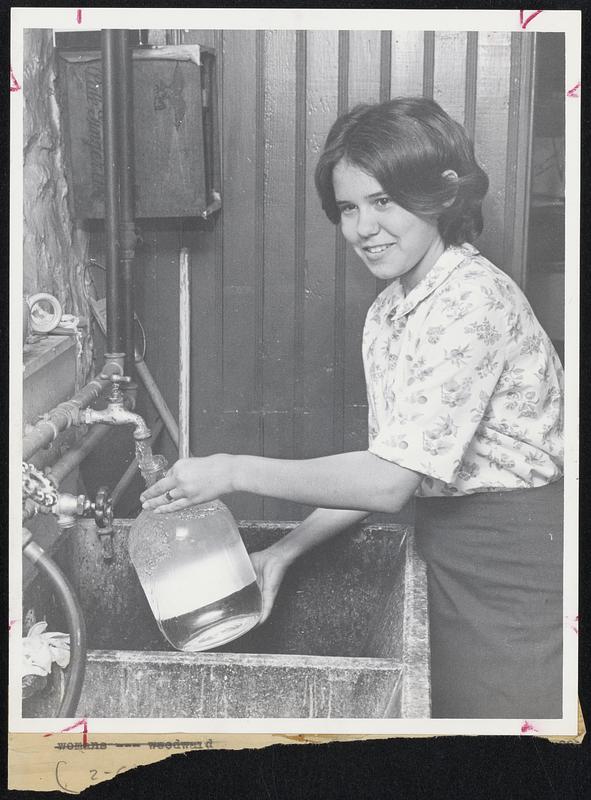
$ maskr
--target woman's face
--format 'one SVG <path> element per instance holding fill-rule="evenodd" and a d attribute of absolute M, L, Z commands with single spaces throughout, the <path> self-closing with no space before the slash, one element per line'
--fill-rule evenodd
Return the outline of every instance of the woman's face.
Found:
<path fill-rule="evenodd" d="M 430 270 L 445 248 L 436 223 L 420 218 L 396 204 L 383 189 L 376 179 L 356 166 L 342 160 L 333 169 L 333 184 L 336 202 L 341 214 L 341 228 L 344 236 L 373 275 L 384 280 L 400 278 L 407 291 L 414 287 Z"/>

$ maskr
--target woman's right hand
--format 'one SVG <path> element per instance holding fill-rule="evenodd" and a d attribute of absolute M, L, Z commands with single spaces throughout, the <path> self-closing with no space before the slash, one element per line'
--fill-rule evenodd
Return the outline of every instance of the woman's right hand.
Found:
<path fill-rule="evenodd" d="M 262 596 L 262 611 L 259 624 L 263 623 L 271 613 L 276 597 L 285 574 L 292 561 L 272 546 L 267 549 L 250 554 L 251 561 L 255 570 L 257 580 Z"/>
<path fill-rule="evenodd" d="M 361 521 L 368 516 L 368 511 L 329 509 L 320 508 L 314 511 L 278 542 L 264 550 L 250 554 L 263 599 L 263 608 L 259 624 L 265 621 L 270 614 L 282 581 L 289 566 L 306 552 Z"/>

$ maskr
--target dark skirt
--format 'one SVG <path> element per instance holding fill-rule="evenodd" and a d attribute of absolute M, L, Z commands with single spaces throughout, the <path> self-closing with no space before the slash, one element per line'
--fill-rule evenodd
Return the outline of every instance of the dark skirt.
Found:
<path fill-rule="evenodd" d="M 563 480 L 540 488 L 477 494 L 457 497 L 418 498 L 416 502 L 416 548 L 427 563 L 431 652 L 432 716 L 439 718 L 558 718 L 562 717 L 563 549 Z"/>

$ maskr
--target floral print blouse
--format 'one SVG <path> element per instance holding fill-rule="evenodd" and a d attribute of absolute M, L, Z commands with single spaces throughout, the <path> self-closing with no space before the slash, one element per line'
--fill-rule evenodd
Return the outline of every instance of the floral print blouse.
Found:
<path fill-rule="evenodd" d="M 542 486 L 562 476 L 563 458 L 563 372 L 558 356 L 519 287 L 503 272 L 487 260 L 471 244 L 448 248 L 428 273 L 406 296 L 399 280 L 393 281 L 375 300 L 367 314 L 363 336 L 363 354 L 369 406 L 369 450 L 376 455 L 424 475 L 416 496 L 441 496 Z"/>

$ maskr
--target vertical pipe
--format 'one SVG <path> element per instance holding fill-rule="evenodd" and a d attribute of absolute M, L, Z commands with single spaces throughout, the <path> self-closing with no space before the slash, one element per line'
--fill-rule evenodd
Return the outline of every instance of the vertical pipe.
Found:
<path fill-rule="evenodd" d="M 102 30 L 103 101 L 103 136 L 105 191 L 106 273 L 107 317 L 107 348 L 109 353 L 121 353 L 123 349 L 123 338 L 121 330 L 121 313 L 119 301 L 119 233 L 118 228 L 119 208 L 118 160 L 116 129 L 116 90 L 114 30 Z"/>
<path fill-rule="evenodd" d="M 127 358 L 126 373 L 130 374 L 133 362 L 134 346 L 134 327 L 133 323 L 134 301 L 134 264 L 136 237 L 135 230 L 134 165 L 133 128 L 133 98 L 131 53 L 128 43 L 128 30 L 116 30 L 115 35 L 115 55 L 118 95 L 118 140 L 120 196 L 120 257 L 121 305 L 122 321 L 121 332 Z"/>
<path fill-rule="evenodd" d="M 180 252 L 179 265 L 179 395 L 179 458 L 189 458 L 189 452 L 190 364 L 190 288 L 189 265 L 189 252 L 187 248 L 182 248 Z"/>

